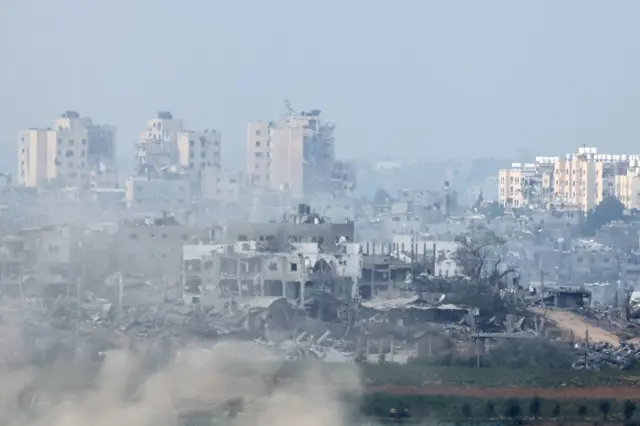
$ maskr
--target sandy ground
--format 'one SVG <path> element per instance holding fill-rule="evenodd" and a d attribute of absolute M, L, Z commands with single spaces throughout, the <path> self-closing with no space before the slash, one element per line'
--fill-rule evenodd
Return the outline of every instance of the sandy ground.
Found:
<path fill-rule="evenodd" d="M 589 323 L 580 316 L 574 313 L 567 311 L 547 309 L 545 308 L 533 307 L 528 310 L 539 315 L 546 315 L 548 320 L 556 324 L 559 328 L 572 331 L 577 340 L 584 340 L 586 330 L 589 330 L 589 342 L 606 342 L 618 347 L 620 343 L 620 338 L 613 333 L 607 330 Z"/>

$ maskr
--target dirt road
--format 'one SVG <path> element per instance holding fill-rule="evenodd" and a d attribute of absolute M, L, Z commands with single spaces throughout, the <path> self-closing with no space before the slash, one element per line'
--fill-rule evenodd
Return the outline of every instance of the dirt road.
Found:
<path fill-rule="evenodd" d="M 487 398 L 532 398 L 536 396 L 547 399 L 597 399 L 636 400 L 640 399 L 640 388 L 634 387 L 553 388 L 513 388 L 509 387 L 499 388 L 447 387 L 438 385 L 426 387 L 390 386 L 371 387 L 367 391 L 371 393 L 383 393 L 399 395 L 412 395 L 468 397 Z"/>
<path fill-rule="evenodd" d="M 577 340 L 584 340 L 586 330 L 588 329 L 589 333 L 589 340 L 592 342 L 606 342 L 616 346 L 620 346 L 620 338 L 613 333 L 603 328 L 595 326 L 589 323 L 579 315 L 568 311 L 556 310 L 541 308 L 537 307 L 533 307 L 528 310 L 539 315 L 546 315 L 548 319 L 562 329 L 572 331 Z"/>

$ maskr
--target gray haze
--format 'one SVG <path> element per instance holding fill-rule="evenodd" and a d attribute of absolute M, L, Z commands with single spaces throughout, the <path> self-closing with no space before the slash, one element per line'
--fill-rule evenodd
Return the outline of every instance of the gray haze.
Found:
<path fill-rule="evenodd" d="M 538 154 L 557 154 L 581 144 L 606 145 L 606 151 L 626 152 L 634 150 L 640 121 L 640 61 L 638 53 L 640 2 L 635 0 L 463 1 L 402 0 L 394 2 L 357 0 L 310 2 L 285 0 L 183 1 L 110 0 L 103 2 L 80 0 L 0 0 L 0 116 L 1 166 L 14 168 L 16 134 L 20 128 L 50 125 L 53 118 L 66 109 L 75 109 L 99 122 L 118 125 L 119 158 L 132 158 L 138 131 L 157 110 L 170 109 L 191 128 L 221 128 L 226 159 L 239 163 L 244 153 L 246 121 L 271 118 L 283 111 L 283 99 L 290 98 L 295 109 L 321 108 L 338 126 L 340 157 L 392 155 L 402 159 L 487 155 L 512 156 L 525 148 Z"/>

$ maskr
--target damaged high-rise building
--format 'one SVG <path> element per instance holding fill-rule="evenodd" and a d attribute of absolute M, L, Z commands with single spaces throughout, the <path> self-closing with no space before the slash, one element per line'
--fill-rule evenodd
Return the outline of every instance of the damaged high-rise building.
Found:
<path fill-rule="evenodd" d="M 265 190 L 286 191 L 295 199 L 300 199 L 306 196 L 338 190 L 351 190 L 355 184 L 355 175 L 346 163 L 335 161 L 334 123 L 320 120 L 321 111 L 316 109 L 308 112 L 295 112 L 288 106 L 290 112 L 275 122 L 255 121 L 248 124 L 247 172 L 254 187 Z"/>
<path fill-rule="evenodd" d="M 56 119 L 52 128 L 34 128 L 20 132 L 18 155 L 18 184 L 28 187 L 39 187 L 49 183 L 80 187 L 94 186 L 111 186 L 116 184 L 117 178 L 115 167 L 116 126 L 94 124 L 90 118 L 80 116 L 79 112 L 68 110 Z"/>

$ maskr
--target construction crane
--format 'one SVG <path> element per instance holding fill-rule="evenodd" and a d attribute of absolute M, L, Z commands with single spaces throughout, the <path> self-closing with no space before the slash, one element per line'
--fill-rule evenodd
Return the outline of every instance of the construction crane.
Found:
<path fill-rule="evenodd" d="M 285 106 L 288 112 L 291 116 L 296 115 L 296 112 L 292 109 L 291 105 L 290 100 L 286 99 L 285 102 L 284 100 Z"/>

